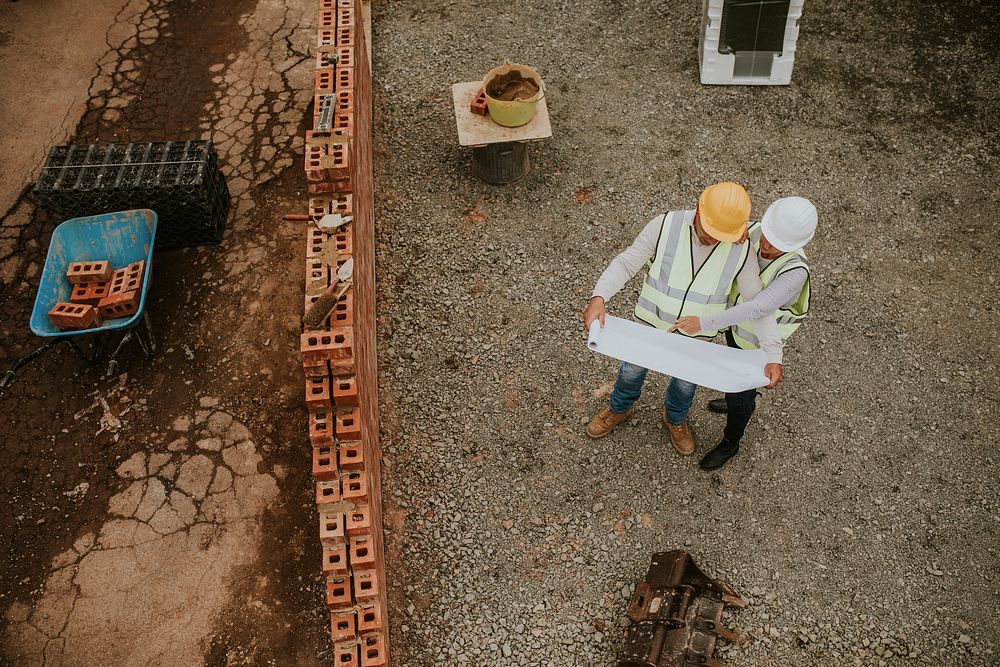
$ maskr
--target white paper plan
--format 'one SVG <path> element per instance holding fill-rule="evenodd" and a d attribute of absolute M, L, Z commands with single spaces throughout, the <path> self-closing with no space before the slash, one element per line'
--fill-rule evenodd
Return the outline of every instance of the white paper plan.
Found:
<path fill-rule="evenodd" d="M 680 335 L 612 316 L 606 316 L 605 326 L 601 329 L 599 321 L 595 320 L 589 329 L 588 346 L 593 351 L 664 374 L 724 392 L 738 392 L 767 385 L 769 381 L 764 373 L 766 356 L 762 350 L 742 350 Z"/>

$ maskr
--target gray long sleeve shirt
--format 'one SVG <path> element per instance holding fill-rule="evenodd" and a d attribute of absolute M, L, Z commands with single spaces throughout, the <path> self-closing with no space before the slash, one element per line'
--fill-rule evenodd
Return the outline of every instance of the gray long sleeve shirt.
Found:
<path fill-rule="evenodd" d="M 664 215 L 660 215 L 649 222 L 631 245 L 613 259 L 598 280 L 592 295 L 602 297 L 606 303 L 654 257 Z M 766 316 L 753 319 L 751 323 L 761 342 L 761 347 L 767 358 L 768 363 L 782 363 L 782 343 L 772 311 Z M 761 290 L 757 263 L 748 258 L 737 277 L 737 286 L 747 300 L 754 298 Z M 693 227 L 694 210 L 685 211 L 684 224 L 690 227 L 692 253 L 696 270 L 706 261 L 713 246 L 701 244 Z M 710 330 L 715 327 L 706 327 L 703 321 L 703 328 Z"/>
<path fill-rule="evenodd" d="M 781 274 L 755 296 L 751 298 L 716 315 L 701 318 L 702 327 L 709 330 L 722 328 L 746 321 L 752 321 L 765 316 L 772 316 L 778 308 L 791 306 L 798 298 L 808 276 L 806 268 L 798 267 Z M 763 259 L 758 252 L 756 256 L 760 272 L 764 271 L 773 260 Z"/>

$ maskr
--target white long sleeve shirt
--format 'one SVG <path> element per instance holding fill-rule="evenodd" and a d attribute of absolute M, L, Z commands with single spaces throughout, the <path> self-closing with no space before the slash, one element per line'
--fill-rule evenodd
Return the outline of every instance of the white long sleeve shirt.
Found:
<path fill-rule="evenodd" d="M 654 257 L 664 216 L 660 215 L 649 222 L 631 245 L 613 259 L 598 280 L 592 295 L 602 297 L 606 303 Z M 772 311 L 768 316 L 753 319 L 751 323 L 761 343 L 761 348 L 765 353 L 768 363 L 782 363 L 782 342 L 778 333 L 776 322 Z M 749 257 L 737 277 L 738 288 L 747 300 L 753 299 L 761 291 L 758 264 Z M 690 227 L 692 253 L 696 271 L 707 259 L 713 246 L 701 243 L 693 227 L 695 210 L 685 211 L 684 224 Z"/>

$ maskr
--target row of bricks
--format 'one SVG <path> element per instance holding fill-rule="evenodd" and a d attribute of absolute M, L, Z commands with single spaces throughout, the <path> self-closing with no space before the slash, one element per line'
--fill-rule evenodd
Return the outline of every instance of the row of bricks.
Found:
<path fill-rule="evenodd" d="M 335 441 L 339 443 L 356 441 L 361 439 L 360 419 L 360 409 L 356 406 L 335 414 L 325 407 L 313 408 L 309 410 L 309 429 L 310 441 L 313 447 L 317 447 L 329 445 Z"/>
<path fill-rule="evenodd" d="M 356 610 L 331 612 L 331 631 L 334 643 L 338 643 L 355 640 L 359 635 L 363 636 L 369 633 L 382 631 L 384 627 L 384 619 L 382 607 L 377 599 L 360 604 Z"/>
<path fill-rule="evenodd" d="M 331 575 L 327 581 L 327 607 L 332 611 L 352 608 L 356 602 L 360 603 L 368 600 L 377 599 L 379 595 L 379 576 L 376 569 L 370 570 L 360 570 L 353 572 L 351 576 L 341 576 Z"/>
<path fill-rule="evenodd" d="M 319 7 L 320 11 L 331 9 L 349 7 L 355 7 L 355 0 L 319 0 Z"/>
<path fill-rule="evenodd" d="M 327 421 L 331 404 L 338 409 L 351 409 L 358 405 L 358 392 L 356 384 L 356 378 L 352 375 L 331 377 L 330 376 L 306 377 L 305 403 L 313 415 L 319 415 L 314 419 L 318 424 L 317 428 L 328 428 Z M 343 434 L 353 429 L 355 419 L 353 414 L 347 415 L 343 414 L 337 415 L 337 434 Z"/>
<path fill-rule="evenodd" d="M 316 70 L 315 79 L 315 95 L 335 94 L 339 90 L 353 90 L 354 86 L 354 68 L 345 66 L 338 65 L 337 67 L 325 67 Z M 340 113 L 350 114 L 349 110 Z"/>
<path fill-rule="evenodd" d="M 347 292 L 340 298 L 325 322 L 325 326 L 329 330 L 336 327 L 351 327 L 353 324 L 353 288 L 349 288 Z M 313 295 L 306 295 L 304 303 L 304 309 L 307 313 L 314 303 L 321 297 L 318 293 Z M 314 363 L 312 370 L 318 371 L 317 375 L 324 375 L 329 371 L 314 367 L 323 365 Z"/>
<path fill-rule="evenodd" d="M 334 664 L 338 667 L 381 667 L 387 664 L 387 660 L 385 644 L 385 635 L 381 632 L 363 634 L 356 642 L 336 644 L 334 648 Z"/>
<path fill-rule="evenodd" d="M 316 69 L 336 67 L 349 67 L 353 68 L 355 66 L 354 47 L 327 47 L 317 52 L 316 59 Z"/>
<path fill-rule="evenodd" d="M 362 502 L 368 500 L 367 475 L 364 469 L 364 449 L 359 440 L 335 444 L 331 443 L 312 446 L 312 473 L 317 482 L 317 505 L 327 505 L 344 500 Z"/>
<path fill-rule="evenodd" d="M 319 27 L 317 35 L 317 46 L 319 50 L 331 47 L 354 47 L 356 40 L 355 34 L 357 13 L 355 7 L 339 7 L 335 9 L 327 8 L 321 8 L 319 12 Z"/>
<path fill-rule="evenodd" d="M 329 7 L 321 7 L 319 11 L 319 29 L 329 29 L 336 28 L 340 26 L 354 26 L 355 10 L 353 6 Z"/>

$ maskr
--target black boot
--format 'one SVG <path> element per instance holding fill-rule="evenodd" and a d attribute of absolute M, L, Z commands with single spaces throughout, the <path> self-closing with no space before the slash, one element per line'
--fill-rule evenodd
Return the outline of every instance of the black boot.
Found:
<path fill-rule="evenodd" d="M 738 454 L 739 450 L 739 444 L 732 444 L 724 439 L 719 444 L 705 455 L 700 462 L 700 467 L 705 470 L 715 470 L 720 468 L 726 464 L 729 460 Z"/>
<path fill-rule="evenodd" d="M 708 407 L 709 411 L 720 414 L 726 414 L 728 411 L 727 399 L 723 398 L 713 399 L 708 402 Z"/>

